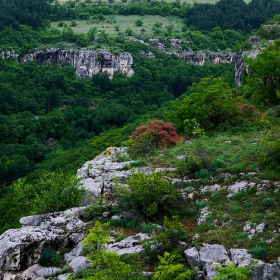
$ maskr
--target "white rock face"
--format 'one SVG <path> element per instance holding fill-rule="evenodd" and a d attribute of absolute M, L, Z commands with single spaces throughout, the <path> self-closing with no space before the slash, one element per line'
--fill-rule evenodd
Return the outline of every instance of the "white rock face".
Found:
<path fill-rule="evenodd" d="M 230 260 L 228 256 L 228 254 L 224 246 L 223 245 L 215 244 L 212 245 L 208 244 L 203 244 L 203 246 L 199 252 L 201 264 L 204 266 L 208 263 L 211 263 L 216 262 L 222 264 L 228 264 Z"/>
<path fill-rule="evenodd" d="M 253 280 L 258 280 L 262 279 L 263 280 L 276 280 L 280 279 L 280 264 L 278 259 L 278 262 L 273 264 L 264 263 L 259 265 L 256 267 L 254 275 Z"/>
<path fill-rule="evenodd" d="M 77 177 L 81 179 L 81 182 L 85 188 L 87 193 L 94 196 L 96 198 L 101 196 L 102 194 L 107 195 L 113 195 L 113 187 L 115 186 L 114 179 L 116 179 L 121 182 L 129 177 L 132 173 L 128 170 L 124 170 L 124 167 L 130 164 L 133 161 L 128 161 L 117 163 L 117 156 L 120 155 L 123 157 L 127 157 L 126 149 L 124 148 L 109 147 L 101 154 L 96 157 L 92 160 L 85 163 L 77 172 Z"/>
<path fill-rule="evenodd" d="M 246 266 L 250 264 L 251 260 L 258 261 L 255 259 L 253 259 L 251 254 L 247 253 L 247 250 L 245 249 L 230 249 L 231 256 L 231 260 L 233 261 L 235 265 L 239 267 Z M 262 263 L 261 261 L 258 262 Z"/>
<path fill-rule="evenodd" d="M 251 225 L 250 224 L 246 224 L 243 228 L 243 231 L 246 232 L 250 231 L 251 229 Z"/>
<path fill-rule="evenodd" d="M 60 268 L 56 267 L 43 267 L 37 264 L 34 265 L 23 272 L 20 277 L 20 280 L 31 280 L 29 279 L 36 280 L 43 280 L 47 279 L 43 276 L 50 275 L 50 276 L 52 275 Z"/>
<path fill-rule="evenodd" d="M 254 265 L 255 268 L 254 273 L 253 280 L 276 280 L 280 279 L 280 257 L 276 263 L 272 264 L 265 263 L 259 260 L 252 258 L 252 255 L 248 253 L 246 249 L 230 249 L 230 258 L 224 246 L 217 244 L 209 245 L 211 244 L 204 244 L 200 251 L 193 247 L 188 249 L 184 253 L 189 265 L 198 269 L 201 265 L 206 272 L 206 277 L 201 279 L 212 280 L 218 272 L 215 269 L 215 265 L 219 265 L 224 266 L 228 265 L 231 260 L 237 267 L 241 267 L 249 265 L 252 260 L 255 264 Z"/>
<path fill-rule="evenodd" d="M 200 266 L 201 262 L 200 264 L 200 258 L 198 250 L 194 247 L 193 247 L 191 248 L 190 248 L 184 251 L 185 256 L 189 265 L 193 267 L 198 266 Z"/>
<path fill-rule="evenodd" d="M 65 254 L 64 256 L 64 260 L 66 263 L 70 263 L 73 259 L 81 255 L 82 255 L 83 250 L 83 246 L 81 242 L 77 244 L 70 252 Z"/>
<path fill-rule="evenodd" d="M 83 270 L 86 269 L 89 263 L 87 260 L 87 258 L 83 256 L 79 256 L 74 258 L 73 258 L 71 262 L 70 261 L 69 265 L 75 273 L 76 272 L 79 270 Z"/>
<path fill-rule="evenodd" d="M 263 223 L 259 224 L 256 228 L 256 232 L 258 233 L 262 233 L 263 232 L 265 227 L 265 223 Z"/>
<path fill-rule="evenodd" d="M 119 255 L 124 256 L 130 254 L 136 253 L 140 253 L 144 252 L 143 245 L 142 247 L 141 241 L 142 241 L 146 239 L 150 239 L 150 237 L 148 234 L 142 233 L 138 233 L 137 235 L 128 237 L 119 242 L 117 242 L 112 244 L 108 244 L 107 249 L 107 251 L 114 251 L 118 253 Z"/>
<path fill-rule="evenodd" d="M 105 50 L 99 50 L 95 51 L 91 50 L 64 50 L 56 48 L 52 48 L 45 51 L 39 51 L 32 54 L 28 54 L 23 57 L 22 62 L 26 62 L 36 60 L 38 64 L 46 63 L 46 62 L 60 65 L 64 64 L 75 67 L 77 75 L 82 78 L 89 78 L 98 73 L 107 73 L 111 79 L 116 71 L 117 71 L 128 76 L 132 76 L 134 74 L 134 70 L 132 68 L 133 60 L 132 55 L 126 52 L 116 55 L 109 52 Z"/>
<path fill-rule="evenodd" d="M 1 50 L 2 58 L 2 59 L 6 59 L 10 58 L 17 59 L 19 55 L 19 54 L 16 53 L 15 50 L 3 50 L 2 52 Z"/>
<path fill-rule="evenodd" d="M 211 215 L 212 214 L 211 211 L 208 210 L 208 207 L 205 207 L 200 210 L 200 214 L 198 220 L 197 225 L 201 225 L 201 224 L 206 222 L 207 221 L 207 217 Z"/>
<path fill-rule="evenodd" d="M 133 172 L 141 172 L 144 174 L 150 174 L 153 172 L 151 168 L 147 167 L 134 168 L 133 170 L 126 170 L 125 167 L 130 165 L 134 161 L 129 160 L 122 162 L 117 162 L 119 157 L 128 158 L 128 154 L 126 152 L 126 148 L 108 147 L 104 152 L 93 159 L 85 163 L 77 172 L 77 177 L 81 179 L 81 182 L 86 191 L 85 197 L 93 196 L 93 200 L 104 195 L 111 197 L 114 196 L 114 192 L 115 180 L 116 180 L 120 183 L 122 183 L 131 176 Z M 174 171 L 174 168 L 159 168 L 154 171 L 157 172 L 165 172 Z M 85 198 L 84 206 L 88 204 L 88 200 Z"/>
<path fill-rule="evenodd" d="M 55 248 L 62 248 L 76 244 L 83 240 L 87 233 L 86 224 L 80 220 L 77 216 L 84 212 L 84 208 L 76 208 L 63 212 L 55 213 L 55 218 L 50 214 L 31 216 L 22 218 L 21 220 L 23 227 L 19 229 L 10 229 L 0 236 L 0 271 L 7 272 L 15 271 L 20 271 L 32 266 L 37 263 L 40 257 L 42 250 L 45 246 L 52 246 Z M 26 279 L 36 279 L 27 277 Z"/>
<path fill-rule="evenodd" d="M 206 280 L 212 280 L 218 273 L 216 269 L 215 270 L 215 265 L 219 265 L 219 263 L 214 262 L 212 263 L 207 263 L 205 266 L 206 273 L 207 277 L 206 275 Z"/>
<path fill-rule="evenodd" d="M 237 182 L 234 184 L 228 187 L 228 190 L 232 192 L 232 193 L 236 193 L 240 191 L 245 190 L 248 188 L 248 182 L 246 181 L 240 181 L 242 182 Z"/>
<path fill-rule="evenodd" d="M 221 186 L 219 184 L 216 184 L 212 185 L 206 186 L 201 189 L 202 192 L 210 191 L 213 192 L 217 191 L 221 189 Z"/>

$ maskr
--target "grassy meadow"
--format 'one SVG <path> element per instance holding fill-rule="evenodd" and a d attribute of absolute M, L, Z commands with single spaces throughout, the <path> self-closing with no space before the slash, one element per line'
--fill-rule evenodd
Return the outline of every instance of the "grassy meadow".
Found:
<path fill-rule="evenodd" d="M 155 23 L 163 23 L 161 28 L 164 32 L 167 26 L 172 25 L 174 26 L 173 32 L 176 33 L 180 32 L 183 25 L 182 19 L 173 16 L 171 17 L 164 17 L 157 15 L 144 15 L 146 16 L 130 15 L 126 16 L 122 15 L 108 15 L 105 20 L 92 19 L 88 20 L 80 21 L 76 21 L 77 25 L 73 28 L 70 21 L 63 21 L 68 27 L 72 27 L 74 31 L 76 33 L 82 33 L 86 34 L 91 27 L 96 27 L 99 32 L 104 31 L 111 35 L 116 35 L 120 32 L 125 32 L 127 28 L 131 28 L 135 34 L 141 34 L 141 29 L 145 29 L 145 34 L 152 34 L 153 32 L 152 28 Z M 64 27 L 58 27 L 58 22 L 52 22 L 51 27 L 57 28 L 63 30 Z M 143 26 L 136 26 L 135 21 L 139 19 L 143 21 Z M 116 27 L 116 26 L 118 26 L 118 31 Z"/>

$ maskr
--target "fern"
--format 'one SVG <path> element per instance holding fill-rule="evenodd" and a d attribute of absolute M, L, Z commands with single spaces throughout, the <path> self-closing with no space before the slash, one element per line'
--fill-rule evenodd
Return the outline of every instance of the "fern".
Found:
<path fill-rule="evenodd" d="M 232 262 L 230 262 L 228 266 L 224 267 L 222 267 L 218 265 L 215 266 L 219 273 L 215 276 L 213 280 L 248 280 L 251 278 L 249 277 L 253 275 L 253 272 L 250 267 L 245 267 L 247 266 L 241 267 L 235 267 L 234 263 Z"/>

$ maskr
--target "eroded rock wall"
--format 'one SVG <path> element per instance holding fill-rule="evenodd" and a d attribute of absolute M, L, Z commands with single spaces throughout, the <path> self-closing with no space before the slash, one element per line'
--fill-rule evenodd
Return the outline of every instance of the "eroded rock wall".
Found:
<path fill-rule="evenodd" d="M 179 57 L 180 59 L 189 63 L 195 64 L 198 65 L 203 65 L 206 63 L 216 64 L 225 63 L 230 63 L 234 62 L 235 55 L 234 53 L 226 54 L 216 54 L 212 53 L 210 54 L 200 53 L 196 54 L 190 53 L 186 53 L 184 54 L 180 54 Z"/>
<path fill-rule="evenodd" d="M 38 64 L 49 63 L 61 65 L 67 65 L 75 67 L 77 75 L 82 78 L 89 78 L 98 73 L 107 73 L 111 79 L 116 71 L 117 71 L 128 76 L 132 76 L 134 72 L 132 68 L 133 60 L 131 54 L 125 52 L 118 55 L 113 54 L 105 50 L 74 50 L 66 49 L 52 48 L 45 51 L 41 50 L 30 54 L 26 54 L 21 61 L 23 62 L 27 62 L 35 60 Z"/>
<path fill-rule="evenodd" d="M 244 73 L 246 71 L 247 74 L 250 75 L 250 72 L 249 65 L 246 63 L 244 58 L 247 57 L 251 58 L 254 60 L 258 59 L 257 58 L 257 55 L 260 53 L 261 49 L 255 49 L 257 50 L 245 51 L 240 51 L 236 54 L 234 58 L 235 68 L 235 82 L 238 86 L 242 85 Z"/>

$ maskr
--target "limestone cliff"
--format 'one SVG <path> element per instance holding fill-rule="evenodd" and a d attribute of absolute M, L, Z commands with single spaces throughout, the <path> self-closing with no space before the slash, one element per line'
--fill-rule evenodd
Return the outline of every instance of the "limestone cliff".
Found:
<path fill-rule="evenodd" d="M 242 85 L 244 73 L 245 70 L 247 74 L 250 75 L 249 65 L 246 63 L 244 57 L 249 57 L 253 59 L 254 60 L 256 59 L 258 54 L 260 53 L 261 49 L 254 49 L 256 50 L 246 51 L 240 51 L 236 54 L 234 58 L 235 68 L 235 82 L 238 86 Z"/>
<path fill-rule="evenodd" d="M 66 49 L 52 48 L 45 51 L 40 50 L 30 54 L 26 54 L 21 61 L 22 62 L 36 61 L 38 64 L 49 63 L 61 65 L 67 65 L 75 67 L 77 75 L 82 78 L 89 78 L 98 73 L 107 73 L 111 79 L 116 71 L 117 71 L 130 77 L 135 73 L 132 67 L 133 63 L 133 58 L 131 54 L 126 52 L 119 54 L 120 55 L 113 54 L 105 50 L 76 50 Z M 194 64 L 203 66 L 206 63 L 214 64 L 227 63 L 235 63 L 235 83 L 240 86 L 242 83 L 243 76 L 245 69 L 247 73 L 249 73 L 249 69 L 244 59 L 245 56 L 251 57 L 255 60 L 261 49 L 255 49 L 251 51 L 241 51 L 237 53 L 221 54 L 209 53 L 211 54 L 199 53 L 196 54 L 192 52 L 178 54 L 178 57 L 182 60 Z M 2 53 L 2 58 L 6 59 L 10 58 L 17 59 L 19 55 L 13 50 L 4 50 Z M 146 56 L 148 58 L 156 58 L 150 51 Z"/>
<path fill-rule="evenodd" d="M 196 54 L 190 53 L 185 53 L 183 54 L 179 54 L 179 58 L 182 60 L 187 62 L 190 63 L 198 65 L 203 65 L 206 63 L 216 64 L 225 63 L 230 63 L 234 62 L 234 61 L 236 54 L 232 53 L 228 54 L 216 54 L 212 53 L 210 54 L 200 53 Z"/>
<path fill-rule="evenodd" d="M 17 59 L 19 55 L 19 54 L 16 53 L 15 50 L 3 50 L 2 52 L 1 50 L 2 59 L 6 59 L 10 58 Z"/>
<path fill-rule="evenodd" d="M 66 49 L 52 48 L 45 51 L 40 50 L 31 54 L 26 54 L 21 61 L 23 62 L 27 62 L 35 60 L 39 64 L 48 62 L 53 64 L 75 66 L 77 75 L 82 78 L 89 78 L 98 73 L 107 73 L 111 79 L 116 71 L 117 71 L 128 76 L 132 76 L 134 72 L 132 68 L 133 60 L 132 55 L 126 52 L 116 55 L 109 52 L 105 50 L 74 50 Z"/>

